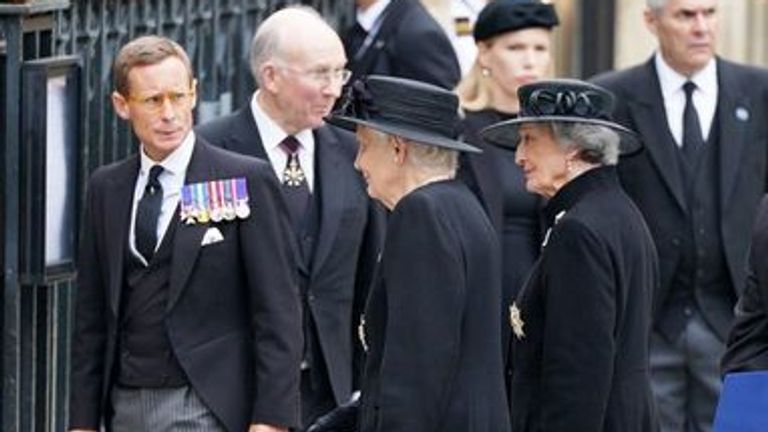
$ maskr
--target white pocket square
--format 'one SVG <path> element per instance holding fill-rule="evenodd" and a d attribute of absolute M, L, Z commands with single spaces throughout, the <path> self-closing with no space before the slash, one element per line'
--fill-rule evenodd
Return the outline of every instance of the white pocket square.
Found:
<path fill-rule="evenodd" d="M 209 227 L 205 233 L 200 246 L 205 246 L 219 242 L 225 240 L 220 230 L 216 227 Z"/>

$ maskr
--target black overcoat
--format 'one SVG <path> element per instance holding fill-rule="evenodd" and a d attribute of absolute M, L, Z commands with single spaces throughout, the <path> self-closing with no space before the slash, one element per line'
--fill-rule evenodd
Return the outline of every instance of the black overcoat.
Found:
<path fill-rule="evenodd" d="M 541 255 L 510 313 L 510 321 L 513 326 L 512 361 L 513 372 L 510 398 L 513 432 L 646 432 L 655 430 L 656 425 L 649 379 L 648 352 L 650 328 L 651 295 L 658 278 L 656 255 L 651 237 L 639 211 L 620 188 L 614 166 L 591 169 L 563 186 L 548 203 L 545 212 L 552 226 L 545 238 Z"/>
<path fill-rule="evenodd" d="M 498 311 L 500 304 L 499 279 L 500 275 L 495 232 L 479 202 L 464 184 L 455 179 L 428 184 L 416 189 L 400 200 L 390 215 L 383 255 L 367 306 L 365 323 L 361 331 L 369 348 L 362 386 L 361 432 L 506 432 L 510 429 L 504 389 Z"/>

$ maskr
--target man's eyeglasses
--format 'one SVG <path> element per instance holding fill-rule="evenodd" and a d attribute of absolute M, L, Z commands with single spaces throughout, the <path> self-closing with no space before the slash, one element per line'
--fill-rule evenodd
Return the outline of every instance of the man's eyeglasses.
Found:
<path fill-rule="evenodd" d="M 159 112 L 165 105 L 166 99 L 174 109 L 180 109 L 187 108 L 190 104 L 193 98 L 194 94 L 193 92 L 175 92 L 166 92 L 144 97 L 127 97 L 132 101 L 138 103 L 143 108 L 148 111 L 155 112 Z"/>
<path fill-rule="evenodd" d="M 303 70 L 294 68 L 287 66 L 281 66 L 284 68 L 290 70 L 307 78 L 317 84 L 324 86 L 337 83 L 343 85 L 347 83 L 353 74 L 350 70 L 343 68 L 317 68 L 309 70 Z"/>

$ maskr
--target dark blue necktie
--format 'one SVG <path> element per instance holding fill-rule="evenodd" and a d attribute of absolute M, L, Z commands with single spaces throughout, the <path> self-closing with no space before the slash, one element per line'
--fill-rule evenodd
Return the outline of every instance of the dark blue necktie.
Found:
<path fill-rule="evenodd" d="M 154 165 L 150 170 L 148 181 L 145 187 L 144 193 L 138 204 L 135 223 L 135 242 L 137 251 L 149 262 L 154 254 L 157 242 L 157 224 L 161 209 L 163 197 L 163 190 L 158 178 L 163 171 L 163 167 L 159 165 Z"/>
<path fill-rule="evenodd" d="M 692 81 L 687 81 L 683 86 L 685 94 L 686 100 L 683 117 L 683 141 L 682 150 L 685 158 L 691 166 L 695 165 L 696 159 L 700 151 L 704 144 L 698 113 L 693 103 L 693 93 L 697 87 Z"/>
<path fill-rule="evenodd" d="M 281 142 L 280 147 L 287 155 L 287 160 L 286 165 L 283 171 L 282 184 L 282 190 L 294 227 L 298 230 L 302 224 L 310 197 L 310 193 L 305 175 L 299 161 L 298 155 L 298 151 L 300 144 L 294 136 L 289 135 Z"/>

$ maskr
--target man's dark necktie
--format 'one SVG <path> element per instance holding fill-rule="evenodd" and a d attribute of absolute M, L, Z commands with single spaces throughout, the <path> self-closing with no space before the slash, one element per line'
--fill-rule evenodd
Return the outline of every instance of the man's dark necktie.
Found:
<path fill-rule="evenodd" d="M 290 215 L 296 229 L 298 229 L 303 221 L 307 206 L 310 197 L 310 193 L 304 172 L 301 167 L 298 155 L 300 144 L 294 136 L 289 135 L 281 142 L 280 147 L 287 155 L 287 160 L 286 165 L 283 171 L 282 182 L 282 190 Z"/>
<path fill-rule="evenodd" d="M 693 93 L 697 86 L 692 81 L 688 81 L 682 86 L 685 92 L 686 100 L 683 117 L 683 141 L 682 150 L 685 158 L 691 166 L 694 166 L 698 155 L 704 144 L 698 113 L 693 103 Z"/>
<path fill-rule="evenodd" d="M 137 251 L 149 262 L 153 256 L 157 242 L 157 224 L 162 204 L 163 196 L 163 192 L 162 187 L 158 179 L 164 168 L 159 165 L 154 165 L 150 170 L 148 181 L 145 187 L 144 193 L 138 204 L 135 223 L 135 242 Z"/>

